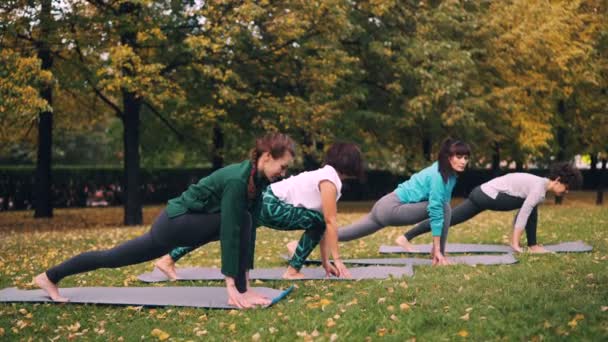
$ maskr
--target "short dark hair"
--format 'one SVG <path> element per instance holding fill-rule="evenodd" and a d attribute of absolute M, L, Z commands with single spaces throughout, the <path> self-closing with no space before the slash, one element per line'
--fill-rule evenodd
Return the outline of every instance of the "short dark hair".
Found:
<path fill-rule="evenodd" d="M 463 141 L 451 138 L 447 138 L 442 142 L 438 156 L 438 163 L 439 171 L 442 176 L 444 183 L 447 183 L 449 176 L 454 173 L 454 172 L 449 161 L 449 158 L 455 155 L 470 156 L 471 152 L 469 145 Z"/>
<path fill-rule="evenodd" d="M 332 166 L 338 172 L 347 176 L 353 176 L 360 180 L 364 178 L 364 164 L 361 152 L 358 146 L 353 143 L 341 142 L 337 142 L 332 144 L 326 152 L 323 164 Z"/>
<path fill-rule="evenodd" d="M 582 184 L 582 176 L 580 172 L 572 163 L 568 162 L 558 162 L 553 164 L 550 168 L 550 172 L 548 178 L 552 180 L 555 180 L 559 178 L 559 182 L 565 185 L 568 190 L 574 190 L 580 188 Z"/>

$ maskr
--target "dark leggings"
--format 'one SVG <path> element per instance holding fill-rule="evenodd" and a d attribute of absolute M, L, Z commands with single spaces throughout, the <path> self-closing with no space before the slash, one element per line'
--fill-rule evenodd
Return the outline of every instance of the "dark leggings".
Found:
<path fill-rule="evenodd" d="M 522 208 L 525 199 L 508 195 L 509 194 L 499 193 L 495 200 L 484 193 L 478 185 L 470 194 L 468 198 L 464 202 L 453 208 L 452 212 L 451 225 L 457 225 L 472 218 L 484 210 L 503 211 L 509 211 Z M 537 222 L 537 206 L 532 211 L 529 217 L 525 228 L 527 238 L 528 246 L 533 246 L 537 244 L 536 238 Z M 429 219 L 419 223 L 404 235 L 410 242 L 414 238 L 431 230 Z"/>
<path fill-rule="evenodd" d="M 262 192 L 262 204 L 258 220 L 258 224 L 276 230 L 282 230 L 286 231 L 297 230 L 304 230 L 294 254 L 289 262 L 292 267 L 299 271 L 303 266 L 305 261 L 323 237 L 326 227 L 323 215 L 319 212 L 302 207 L 296 207 L 277 198 L 272 191 L 270 185 Z M 172 250 L 169 254 L 175 263 L 176 262 L 191 251 L 199 247 L 195 245 L 190 247 L 179 247 Z"/>
<path fill-rule="evenodd" d="M 157 218 L 149 231 L 138 237 L 107 250 L 85 252 L 71 258 L 58 265 L 53 267 L 46 271 L 48 278 L 56 284 L 65 277 L 102 268 L 114 268 L 136 264 L 158 258 L 166 254 L 177 246 L 190 245 L 203 245 L 219 239 L 220 227 L 220 213 L 210 214 L 188 213 L 172 218 L 168 217 L 164 209 Z M 241 293 L 246 291 L 246 279 L 245 275 L 249 264 L 249 254 L 248 249 L 252 226 L 250 213 L 246 213 L 243 218 L 244 222 L 241 231 L 241 247 L 243 251 L 239 266 L 239 271 L 235 280 L 237 288 Z"/>

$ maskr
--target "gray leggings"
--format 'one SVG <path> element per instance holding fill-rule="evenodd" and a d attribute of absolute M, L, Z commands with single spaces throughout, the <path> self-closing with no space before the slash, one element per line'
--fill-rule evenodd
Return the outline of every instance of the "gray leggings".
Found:
<path fill-rule="evenodd" d="M 408 203 L 402 203 L 393 191 L 383 197 L 375 203 L 370 213 L 355 223 L 339 229 L 338 231 L 339 241 L 348 241 L 360 238 L 371 234 L 387 226 L 399 226 L 415 224 L 428 218 L 428 211 L 427 213 L 428 202 Z M 441 236 L 441 252 L 444 253 L 451 219 L 451 208 L 448 202 L 444 206 L 444 223 Z"/>

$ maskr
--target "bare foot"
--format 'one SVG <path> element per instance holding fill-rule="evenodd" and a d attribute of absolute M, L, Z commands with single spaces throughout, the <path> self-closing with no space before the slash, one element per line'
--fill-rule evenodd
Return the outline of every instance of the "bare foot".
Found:
<path fill-rule="evenodd" d="M 297 239 L 286 244 L 287 250 L 288 248 L 288 254 L 289 258 L 292 258 L 295 253 L 298 243 Z"/>
<path fill-rule="evenodd" d="M 34 283 L 48 294 L 51 299 L 56 302 L 68 302 L 69 300 L 68 298 L 60 296 L 57 286 L 47 277 L 46 273 L 42 273 L 34 278 Z"/>
<path fill-rule="evenodd" d="M 529 253 L 538 254 L 554 253 L 541 246 L 542 245 L 535 245 L 533 246 L 529 246 L 528 249 Z"/>
<path fill-rule="evenodd" d="M 297 279 L 302 279 L 304 278 L 304 274 L 300 272 L 291 266 L 290 265 L 282 276 L 283 279 L 288 279 L 292 280 Z"/>
<path fill-rule="evenodd" d="M 419 251 L 415 246 L 414 248 L 414 244 L 410 243 L 409 240 L 402 235 L 401 235 L 395 240 L 395 244 L 396 243 L 400 246 L 407 252 L 413 253 L 414 252 L 419 252 Z"/>
<path fill-rule="evenodd" d="M 155 266 L 167 276 L 170 280 L 174 281 L 178 279 L 178 278 L 175 267 L 175 263 L 171 257 L 170 255 L 166 255 L 157 260 L 155 264 Z"/>
<path fill-rule="evenodd" d="M 518 245 L 511 244 L 511 248 L 516 252 L 521 253 L 523 253 L 523 249 Z"/>

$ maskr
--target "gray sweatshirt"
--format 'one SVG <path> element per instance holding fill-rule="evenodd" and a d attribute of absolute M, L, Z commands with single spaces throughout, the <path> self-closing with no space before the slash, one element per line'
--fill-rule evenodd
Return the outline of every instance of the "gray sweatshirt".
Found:
<path fill-rule="evenodd" d="M 535 207 L 545 199 L 549 179 L 526 173 L 512 173 L 494 179 L 481 185 L 481 190 L 491 198 L 496 199 L 499 193 L 503 193 L 524 199 L 524 202 L 516 218 L 514 227 L 517 229 L 524 229 L 530 214 Z"/>

